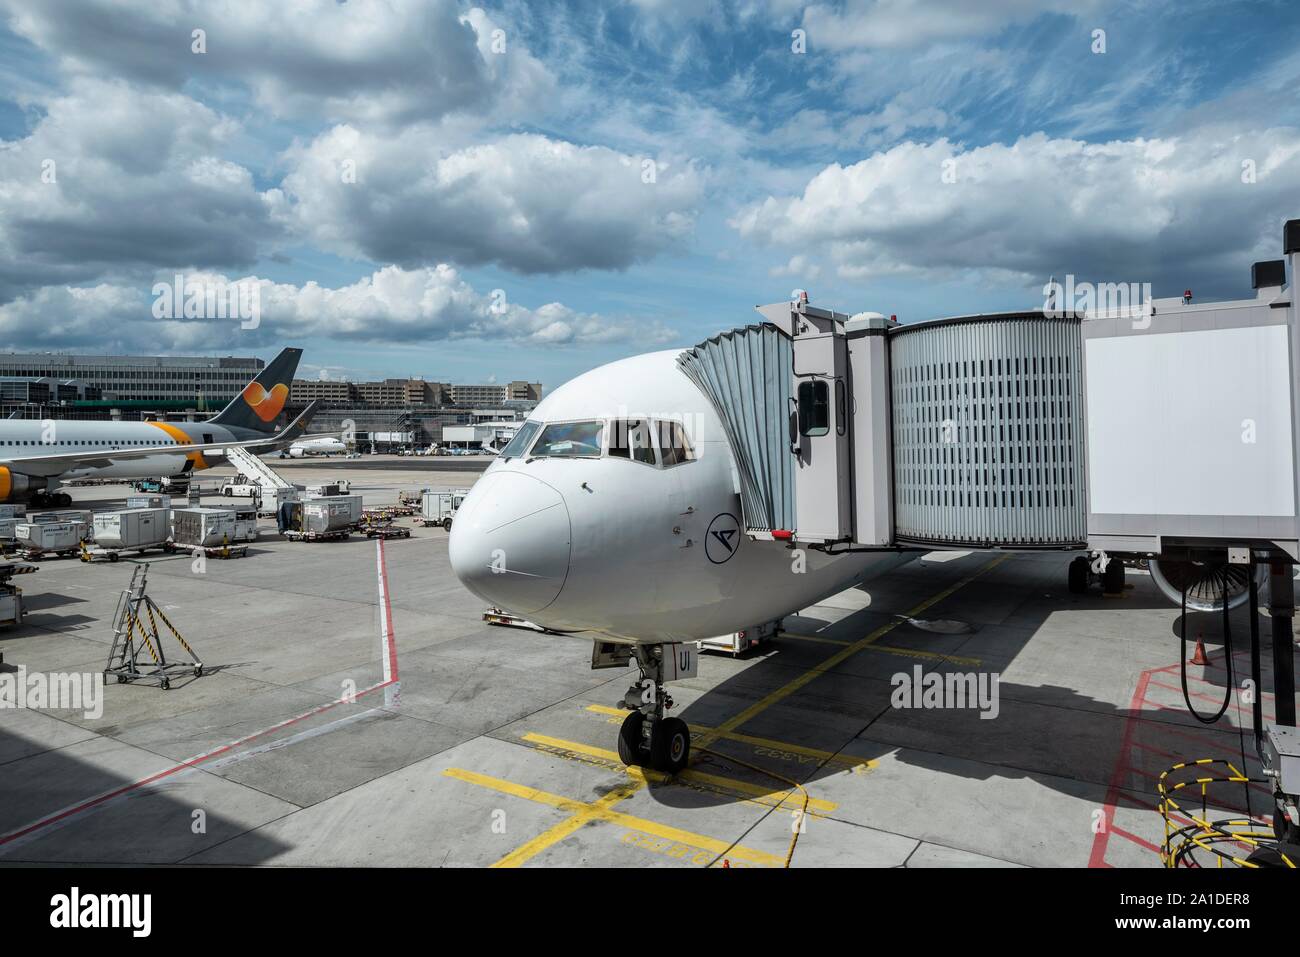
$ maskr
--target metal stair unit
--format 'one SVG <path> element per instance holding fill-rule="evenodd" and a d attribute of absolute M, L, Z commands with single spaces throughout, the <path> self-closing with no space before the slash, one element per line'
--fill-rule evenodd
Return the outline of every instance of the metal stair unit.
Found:
<path fill-rule="evenodd" d="M 110 652 L 104 672 L 105 676 L 116 676 L 118 683 L 141 681 L 157 683 L 164 690 L 170 689 L 171 677 L 188 672 L 199 678 L 203 673 L 203 665 L 191 647 L 153 599 L 146 593 L 148 565 L 140 565 L 135 568 L 130 582 L 120 595 L 114 617 L 114 627 Z M 168 661 L 159 624 L 160 620 L 171 636 L 192 659 L 187 661 Z"/>
<path fill-rule="evenodd" d="M 225 448 L 225 456 L 228 462 L 233 465 L 252 482 L 264 490 L 292 488 L 292 484 L 282 477 L 256 455 L 242 447 Z"/>

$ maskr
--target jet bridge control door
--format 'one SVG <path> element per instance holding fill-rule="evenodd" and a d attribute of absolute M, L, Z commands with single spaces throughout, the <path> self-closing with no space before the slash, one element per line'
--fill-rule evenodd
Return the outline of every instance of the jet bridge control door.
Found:
<path fill-rule="evenodd" d="M 799 517 L 795 538 L 802 542 L 825 543 L 848 540 L 852 533 L 852 493 L 853 485 L 852 424 L 847 339 L 837 330 L 834 315 L 823 318 L 806 310 L 798 316 L 793 343 L 794 402 L 796 438 L 791 450 L 795 457 L 795 487 L 796 513 Z"/>

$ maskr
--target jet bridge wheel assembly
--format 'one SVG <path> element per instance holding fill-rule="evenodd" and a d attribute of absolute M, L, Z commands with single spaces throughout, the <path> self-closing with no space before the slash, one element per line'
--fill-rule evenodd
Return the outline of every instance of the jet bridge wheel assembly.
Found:
<path fill-rule="evenodd" d="M 1104 569 L 1099 572 L 1093 571 L 1097 564 L 1093 558 L 1081 555 L 1073 559 L 1068 566 L 1068 591 L 1072 594 L 1083 594 L 1094 579 L 1100 581 L 1105 595 L 1118 595 L 1123 592 L 1125 580 L 1125 564 L 1120 558 L 1111 557 L 1107 560 Z"/>

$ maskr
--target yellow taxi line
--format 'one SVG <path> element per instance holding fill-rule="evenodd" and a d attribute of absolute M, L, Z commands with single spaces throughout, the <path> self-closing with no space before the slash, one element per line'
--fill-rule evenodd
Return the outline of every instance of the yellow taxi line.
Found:
<path fill-rule="evenodd" d="M 873 644 L 863 649 L 887 654 L 933 661 L 939 661 L 976 668 L 982 666 L 982 660 L 977 658 L 895 646 Z M 843 646 L 847 646 L 852 643 L 847 640 L 832 639 L 819 636 L 780 631 L 779 637 Z"/>
<path fill-rule="evenodd" d="M 796 692 L 813 680 L 873 643 L 903 622 L 901 618 L 880 628 L 822 662 L 726 721 L 719 727 L 703 733 L 698 744 L 705 747 L 721 736 L 732 732 L 770 707 Z M 624 800 L 646 785 L 646 779 L 642 776 L 628 781 L 565 821 L 557 824 L 510 853 L 492 866 L 517 866 L 571 834 L 596 815 L 610 813 L 608 806 Z M 915 617 L 1010 557 L 1006 553 L 982 565 L 979 569 L 906 612 L 905 618 Z"/>
<path fill-rule="evenodd" d="M 753 783 L 712 774 L 689 768 L 677 774 L 676 779 L 705 785 L 742 794 L 766 805 L 780 807 L 787 804 L 791 807 L 803 807 L 803 802 L 790 790 L 775 791 Z M 615 751 L 535 733 L 527 733 L 522 736 L 523 740 L 602 759 L 626 770 Z M 834 811 L 839 804 L 809 797 L 808 807 L 824 812 Z M 670 780 L 673 776 L 644 768 L 645 777 L 653 781 L 660 782 Z"/>
<path fill-rule="evenodd" d="M 591 803 L 586 803 L 479 773 L 453 767 L 445 770 L 444 775 L 472 784 L 569 812 L 573 816 L 523 845 L 492 866 L 497 867 L 517 866 L 593 820 L 606 821 L 640 832 L 717 854 L 725 853 L 736 859 L 766 866 L 777 867 L 784 865 L 784 858 L 613 810 L 611 805 L 629 796 L 636 789 L 631 782 Z M 557 839 L 552 832 L 563 830 L 563 835 Z"/>
<path fill-rule="evenodd" d="M 861 773 L 877 766 L 879 762 L 873 759 L 867 759 L 789 743 L 782 741 L 732 731 L 718 734 L 719 737 L 757 747 L 788 752 L 815 759 L 841 764 Z M 612 707 L 592 704 L 587 706 L 586 711 L 620 718 L 627 715 L 628 711 Z M 705 726 L 693 725 L 693 731 L 705 733 L 717 731 L 717 729 Z"/>
<path fill-rule="evenodd" d="M 896 628 L 906 619 L 916 617 L 933 605 L 948 597 L 985 572 L 990 570 L 1008 559 L 1009 555 L 1003 554 L 986 563 L 974 572 L 908 610 L 901 617 L 883 625 L 865 637 L 849 645 L 722 723 L 714 733 L 724 733 L 732 731 L 753 719 L 759 714 L 797 692 L 815 679 L 836 667 L 860 651 L 865 649 Z"/>

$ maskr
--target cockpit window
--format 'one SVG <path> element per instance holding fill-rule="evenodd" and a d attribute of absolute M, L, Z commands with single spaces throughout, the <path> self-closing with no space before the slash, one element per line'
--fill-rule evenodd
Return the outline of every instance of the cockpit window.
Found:
<path fill-rule="evenodd" d="M 524 423 L 505 447 L 501 450 L 500 457 L 504 459 L 523 455 L 541 427 L 539 423 L 529 420 Z"/>
<path fill-rule="evenodd" d="M 643 463 L 654 467 L 656 463 L 654 443 L 649 420 L 612 420 L 608 454 L 612 457 L 620 457 Z"/>
<path fill-rule="evenodd" d="M 687 462 L 692 460 L 694 456 L 684 429 L 680 423 L 673 421 L 660 421 L 656 423 L 658 435 L 658 442 L 661 460 L 664 468 Z"/>
<path fill-rule="evenodd" d="M 577 422 L 555 423 L 546 425 L 531 453 L 535 457 L 599 457 L 602 451 L 603 421 L 581 421 Z"/>

